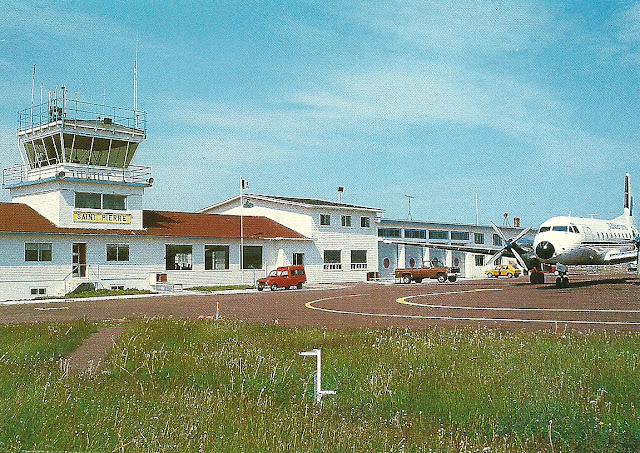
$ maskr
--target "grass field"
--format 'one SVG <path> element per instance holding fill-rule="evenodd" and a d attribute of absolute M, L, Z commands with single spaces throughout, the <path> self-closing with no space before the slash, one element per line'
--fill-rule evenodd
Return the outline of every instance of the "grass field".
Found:
<path fill-rule="evenodd" d="M 563 451 L 638 451 L 640 447 L 640 420 L 636 409 L 640 403 L 639 334 L 517 333 L 486 329 L 364 330 L 296 329 L 228 322 L 141 319 L 131 321 L 107 358 L 103 372 L 95 375 L 66 374 L 63 357 L 98 327 L 94 324 L 84 323 L 0 327 L 0 450 L 187 451 L 481 451 Z M 326 397 L 322 408 L 313 403 L 313 359 L 301 357 L 297 353 L 317 347 L 323 350 L 323 388 L 336 390 L 338 394 Z"/>

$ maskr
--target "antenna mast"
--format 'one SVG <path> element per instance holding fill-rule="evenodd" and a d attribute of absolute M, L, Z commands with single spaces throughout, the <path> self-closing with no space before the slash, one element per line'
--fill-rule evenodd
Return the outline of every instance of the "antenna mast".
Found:
<path fill-rule="evenodd" d="M 34 97 L 35 77 L 35 73 L 36 67 L 34 63 L 33 67 L 32 78 L 32 86 L 31 99 L 30 120 L 30 128 L 33 128 L 33 109 Z"/>
<path fill-rule="evenodd" d="M 412 220 L 411 209 L 411 199 L 415 197 L 411 195 L 406 195 L 404 196 L 408 198 L 408 219 L 411 220 Z"/>
<path fill-rule="evenodd" d="M 137 101 L 137 44 L 136 46 L 136 56 L 134 61 L 133 72 L 133 103 L 134 123 L 134 128 L 138 127 Z"/>

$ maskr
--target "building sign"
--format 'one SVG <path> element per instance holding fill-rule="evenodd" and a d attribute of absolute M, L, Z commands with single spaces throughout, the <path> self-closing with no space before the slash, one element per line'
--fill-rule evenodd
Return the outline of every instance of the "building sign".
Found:
<path fill-rule="evenodd" d="M 131 214 L 113 213 L 97 213 L 91 212 L 73 211 L 73 221 L 76 222 L 110 224 L 131 224 Z"/>

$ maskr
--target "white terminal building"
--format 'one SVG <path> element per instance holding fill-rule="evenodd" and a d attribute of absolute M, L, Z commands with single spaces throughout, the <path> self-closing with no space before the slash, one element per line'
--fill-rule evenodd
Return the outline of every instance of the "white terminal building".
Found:
<path fill-rule="evenodd" d="M 377 278 L 392 278 L 395 267 L 418 267 L 425 262 L 459 266 L 464 277 L 482 276 L 485 256 L 464 252 L 434 250 L 411 242 L 427 241 L 454 244 L 485 244 L 500 250 L 502 243 L 491 227 L 384 219 L 382 209 L 323 200 L 254 194 L 242 194 L 192 213 L 143 209 L 143 195 L 153 184 L 150 167 L 132 164 L 139 146 L 146 137 L 146 113 L 141 111 L 109 107 L 68 99 L 65 87 L 49 94 L 48 102 L 19 113 L 17 137 L 21 164 L 3 170 L 2 188 L 10 190 L 11 203 L 0 203 L 0 301 L 47 297 L 61 297 L 83 285 L 111 289 L 129 288 L 163 290 L 180 287 L 251 284 L 277 266 L 304 264 L 309 283 L 354 282 Z M 506 233 L 516 235 L 521 229 L 507 229 Z"/>

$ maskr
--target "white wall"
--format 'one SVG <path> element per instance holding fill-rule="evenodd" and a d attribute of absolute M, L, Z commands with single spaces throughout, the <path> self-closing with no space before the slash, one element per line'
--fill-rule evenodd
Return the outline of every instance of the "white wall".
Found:
<path fill-rule="evenodd" d="M 11 189 L 12 201 L 28 205 L 59 227 L 69 227 L 74 228 L 138 230 L 142 229 L 142 203 L 141 199 L 144 191 L 144 187 L 122 184 L 117 184 L 102 182 L 81 182 L 62 180 L 55 180 L 44 183 L 24 186 Z M 108 211 L 120 214 L 131 214 L 131 224 L 107 224 L 80 222 L 73 222 L 73 213 L 75 209 L 75 192 L 87 192 L 123 195 L 127 197 L 127 211 Z M 104 210 L 86 209 L 79 209 L 84 212 L 105 212 Z"/>
<path fill-rule="evenodd" d="M 167 273 L 168 283 L 180 284 L 185 287 L 197 286 L 253 284 L 255 279 L 265 276 L 270 270 L 275 268 L 280 250 L 290 262 L 294 253 L 305 253 L 305 257 L 312 254 L 311 241 L 244 239 L 245 246 L 257 245 L 263 247 L 263 265 L 261 269 L 240 271 L 240 240 L 130 236 L 19 234 L 0 233 L 0 300 L 30 299 L 39 295 L 31 295 L 31 288 L 45 288 L 47 296 L 61 297 L 82 282 L 98 282 L 100 287 L 109 288 L 113 285 L 122 285 L 127 288 L 150 289 L 150 276 L 160 273 Z M 192 245 L 192 270 L 166 270 L 166 244 Z M 205 245 L 229 245 L 229 270 L 205 270 Z M 52 260 L 41 262 L 25 262 L 25 243 L 52 243 Z M 87 276 L 83 278 L 72 277 L 72 243 L 86 243 Z M 129 260 L 125 262 L 113 262 L 106 259 L 106 244 L 129 244 Z M 313 276 L 309 276 L 309 281 L 314 282 Z"/>
<path fill-rule="evenodd" d="M 368 272 L 378 272 L 378 244 L 375 212 L 349 208 L 338 208 L 330 206 L 306 206 L 246 196 L 254 206 L 243 210 L 243 215 L 264 216 L 312 239 L 312 243 L 306 248 L 304 262 L 308 280 L 315 283 L 348 282 L 366 281 Z M 341 269 L 324 269 L 324 250 L 341 250 Z M 367 267 L 363 269 L 351 269 L 351 250 L 365 250 L 367 254 Z M 235 215 L 240 213 L 239 202 L 236 200 L 204 212 L 211 213 L 221 213 Z M 320 214 L 329 214 L 331 218 L 331 226 L 320 225 Z M 340 218 L 344 215 L 351 215 L 351 227 L 342 227 Z M 361 216 L 370 217 L 370 227 L 361 227 Z"/>

